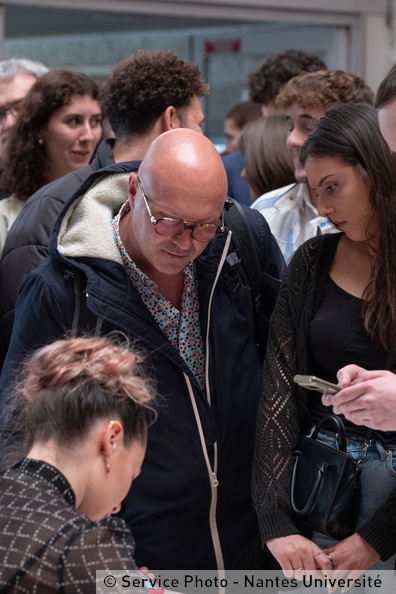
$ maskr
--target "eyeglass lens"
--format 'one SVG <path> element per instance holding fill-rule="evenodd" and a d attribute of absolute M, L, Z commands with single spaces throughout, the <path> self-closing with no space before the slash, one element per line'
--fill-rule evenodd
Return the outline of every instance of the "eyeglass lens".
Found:
<path fill-rule="evenodd" d="M 0 107 L 0 123 L 2 123 L 6 120 L 8 113 L 13 113 L 11 114 L 15 117 L 17 115 L 20 108 L 20 101 L 19 101 L 14 104 L 9 106 Z"/>
<path fill-rule="evenodd" d="M 218 225 L 207 224 L 192 226 L 185 225 L 182 221 L 162 219 L 157 222 L 155 228 L 158 234 L 169 236 L 176 235 L 182 233 L 186 228 L 191 229 L 192 235 L 193 238 L 199 241 L 207 241 L 214 238 L 218 234 L 219 230 Z"/>

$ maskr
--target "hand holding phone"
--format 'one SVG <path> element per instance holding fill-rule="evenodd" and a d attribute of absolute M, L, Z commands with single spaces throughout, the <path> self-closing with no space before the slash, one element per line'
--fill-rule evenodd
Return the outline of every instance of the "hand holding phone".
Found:
<path fill-rule="evenodd" d="M 321 379 L 315 376 L 311 375 L 295 375 L 293 379 L 298 384 L 305 388 L 315 390 L 323 393 L 327 393 L 334 394 L 340 391 L 341 387 L 337 385 L 327 381 Z"/>
<path fill-rule="evenodd" d="M 142 578 L 144 587 L 148 590 L 149 594 L 162 594 L 166 591 L 164 589 L 156 584 L 155 581 L 150 579 L 146 574 L 139 570 L 137 570 L 137 572 L 141 578 Z"/>

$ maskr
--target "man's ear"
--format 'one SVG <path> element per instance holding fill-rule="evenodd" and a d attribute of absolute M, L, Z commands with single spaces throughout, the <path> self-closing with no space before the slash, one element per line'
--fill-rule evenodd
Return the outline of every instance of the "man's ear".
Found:
<path fill-rule="evenodd" d="M 131 208 L 135 207 L 134 206 L 135 197 L 139 186 L 137 177 L 136 173 L 132 172 L 130 175 L 128 185 L 128 198 Z"/>
<path fill-rule="evenodd" d="M 163 113 L 164 123 L 165 127 L 165 131 L 171 130 L 174 129 L 179 128 L 181 127 L 181 123 L 176 111 L 175 107 L 169 105 Z"/>

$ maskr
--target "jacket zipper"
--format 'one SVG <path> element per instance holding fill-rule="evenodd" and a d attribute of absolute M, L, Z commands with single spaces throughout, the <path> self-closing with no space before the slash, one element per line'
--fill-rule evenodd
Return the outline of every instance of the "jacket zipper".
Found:
<path fill-rule="evenodd" d="M 218 447 L 216 442 L 214 445 L 214 463 L 212 469 L 207 449 L 203 429 L 190 379 L 185 373 L 183 373 L 186 382 L 198 429 L 202 449 L 209 477 L 211 489 L 211 502 L 209 514 L 209 522 L 215 556 L 220 579 L 225 578 L 225 573 L 224 562 L 216 519 L 217 497 L 217 489 L 219 482 L 217 477 L 218 459 Z M 210 313 L 212 305 L 214 291 L 227 255 L 231 239 L 232 232 L 229 231 L 216 274 L 210 295 L 208 307 L 208 321 L 205 340 L 206 348 L 205 383 L 208 402 L 211 406 L 211 398 L 209 384 L 209 343 L 210 321 Z M 89 295 L 87 291 L 84 295 L 87 299 Z M 221 586 L 218 592 L 222 593 L 223 589 Z"/>
<path fill-rule="evenodd" d="M 210 482 L 211 492 L 211 502 L 209 514 L 209 521 L 210 529 L 215 555 L 217 567 L 219 571 L 224 571 L 224 563 L 219 536 L 216 520 L 217 494 L 217 487 L 219 484 L 217 477 L 218 450 L 217 443 L 214 444 L 214 463 L 212 469 L 206 445 L 204 434 L 200 417 L 190 379 L 184 372 L 184 375 L 191 401 L 197 426 L 203 454 L 205 461 Z"/>
<path fill-rule="evenodd" d="M 190 379 L 185 373 L 184 375 L 190 397 L 198 429 L 202 450 L 204 456 L 211 487 L 211 502 L 209 514 L 209 523 L 219 576 L 220 578 L 225 577 L 224 569 L 224 562 L 218 530 L 216 518 L 217 498 L 217 487 L 219 483 L 217 476 L 218 462 L 218 446 L 216 442 L 214 445 L 214 463 L 212 469 L 207 449 L 203 429 Z M 214 291 L 227 255 L 231 239 L 232 232 L 229 231 L 228 235 L 219 264 L 209 299 L 208 310 L 208 321 L 205 340 L 206 342 L 206 353 L 205 376 L 206 392 L 209 405 L 211 405 L 211 397 L 209 383 L 209 342 L 210 320 L 210 313 L 212 305 Z"/>

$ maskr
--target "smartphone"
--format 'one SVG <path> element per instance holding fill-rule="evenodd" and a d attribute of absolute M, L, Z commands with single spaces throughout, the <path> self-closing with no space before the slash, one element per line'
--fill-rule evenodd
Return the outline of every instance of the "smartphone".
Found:
<path fill-rule="evenodd" d="M 341 387 L 312 375 L 295 375 L 293 379 L 297 383 L 303 387 L 314 390 L 324 393 L 325 392 L 329 393 L 334 394 L 340 391 Z"/>
<path fill-rule="evenodd" d="M 147 589 L 150 594 L 160 594 L 165 592 L 165 590 L 161 587 L 154 583 L 148 578 L 146 574 L 145 574 L 139 570 L 137 570 L 138 575 L 139 574 L 140 578 L 142 578 L 144 587 Z"/>

